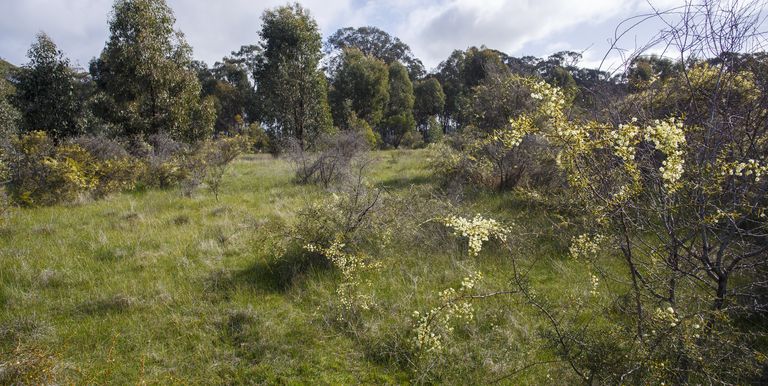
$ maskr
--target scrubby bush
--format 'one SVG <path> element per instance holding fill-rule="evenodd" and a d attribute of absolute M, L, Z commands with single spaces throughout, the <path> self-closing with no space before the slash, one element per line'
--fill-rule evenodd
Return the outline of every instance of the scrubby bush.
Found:
<path fill-rule="evenodd" d="M 186 175 L 182 185 L 185 195 L 190 195 L 195 188 L 204 182 L 218 201 L 222 179 L 230 164 L 244 151 L 250 147 L 250 142 L 247 137 L 238 135 L 233 137 L 224 137 L 214 140 L 208 140 L 199 144 L 197 149 L 192 153 L 187 156 L 183 164 Z"/>
<path fill-rule="evenodd" d="M 95 181 L 92 194 L 97 197 L 101 197 L 134 188 L 141 173 L 143 166 L 140 161 L 130 156 L 123 145 L 118 141 L 101 136 L 83 136 L 75 139 L 71 142 L 81 147 L 97 160 L 94 171 Z"/>
<path fill-rule="evenodd" d="M 71 144 L 55 147 L 52 139 L 47 136 L 45 132 L 35 131 L 14 138 L 6 158 L 10 172 L 8 187 L 10 195 L 15 202 L 25 206 L 38 205 L 48 205 L 60 202 L 73 201 L 93 186 L 95 179 L 94 173 L 96 160 L 81 147 L 75 144 Z"/>
<path fill-rule="evenodd" d="M 72 139 L 57 146 L 45 132 L 32 132 L 13 137 L 10 143 L 2 151 L 1 161 L 6 167 L 8 179 L 7 190 L 12 201 L 23 206 L 48 205 L 73 201 L 82 197 L 100 198 L 110 194 L 142 187 L 166 188 L 182 184 L 185 190 L 191 190 L 205 182 L 218 198 L 222 178 L 229 164 L 243 151 L 249 147 L 249 141 L 243 136 L 206 141 L 193 148 L 163 135 L 149 136 L 146 141 L 138 137 L 128 140 L 125 145 L 119 141 L 100 136 L 85 136 Z"/>
<path fill-rule="evenodd" d="M 427 129 L 425 137 L 425 141 L 427 144 L 431 144 L 440 142 L 444 136 L 443 128 L 442 127 L 437 120 L 436 117 L 433 116 L 428 119 L 427 124 Z"/>
<path fill-rule="evenodd" d="M 148 137 L 146 141 L 138 137 L 133 139 L 129 149 L 135 157 L 141 159 L 144 166 L 141 174 L 139 178 L 139 184 L 145 187 L 168 188 L 178 184 L 183 181 L 186 175 L 183 166 L 185 156 L 189 154 L 189 146 L 181 142 L 175 140 L 169 136 L 164 134 L 155 134 Z"/>
<path fill-rule="evenodd" d="M 349 180 L 333 195 L 331 200 L 318 201 L 303 208 L 298 212 L 298 220 L 291 232 L 293 242 L 303 249 L 302 260 L 292 264 L 321 264 L 338 270 L 341 275 L 341 281 L 337 286 L 339 306 L 339 320 L 348 320 L 359 312 L 370 308 L 374 301 L 364 289 L 371 283 L 365 277 L 380 267 L 373 254 L 389 242 L 389 217 L 383 215 L 383 193 L 379 190 L 368 186 L 363 177 L 361 168 L 355 178 Z"/>
<path fill-rule="evenodd" d="M 410 130 L 404 134 L 400 142 L 400 147 L 407 149 L 415 149 L 422 148 L 425 144 L 423 137 L 420 133 L 414 130 Z"/>
<path fill-rule="evenodd" d="M 251 123 L 244 131 L 242 135 L 247 138 L 251 145 L 250 147 L 253 151 L 258 153 L 269 152 L 273 146 L 267 133 L 261 125 L 257 123 Z"/>
<path fill-rule="evenodd" d="M 366 162 L 364 157 L 370 145 L 358 133 L 350 132 L 342 132 L 334 135 L 323 135 L 317 141 L 315 151 L 305 151 L 299 144 L 292 142 L 287 146 L 289 159 L 294 167 L 297 182 L 304 184 L 309 183 L 317 183 L 327 188 L 349 176 L 352 169 Z"/>
<path fill-rule="evenodd" d="M 534 79 L 508 75 L 501 80 L 489 81 L 475 89 L 473 104 L 470 109 L 478 118 L 440 145 L 432 147 L 434 155 L 430 163 L 434 172 L 450 185 L 472 183 L 470 185 L 507 190 L 523 185 L 543 189 L 550 189 L 554 187 L 563 187 L 565 182 L 555 164 L 555 152 L 546 140 L 533 132 L 542 119 L 542 115 L 533 111 L 537 94 L 534 89 L 538 81 Z M 508 108 L 502 109 L 497 106 L 500 101 L 493 97 L 497 94 L 503 94 L 501 101 L 513 105 Z"/>

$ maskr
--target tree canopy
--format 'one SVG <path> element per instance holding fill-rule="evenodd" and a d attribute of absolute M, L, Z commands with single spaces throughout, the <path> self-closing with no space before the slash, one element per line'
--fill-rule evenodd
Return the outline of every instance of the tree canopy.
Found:
<path fill-rule="evenodd" d="M 83 113 L 84 106 L 81 88 L 76 79 L 74 70 L 70 68 L 69 62 L 47 34 L 39 33 L 27 54 L 29 61 L 26 65 L 14 71 L 15 75 L 13 79 L 15 90 L 14 102 L 21 114 L 21 128 L 26 131 L 40 130 L 45 131 L 57 140 L 81 134 L 84 130 Z"/>
<path fill-rule="evenodd" d="M 337 30 L 334 34 L 329 37 L 326 46 L 326 53 L 331 54 L 342 52 L 346 48 L 355 48 L 366 54 L 381 60 L 388 64 L 399 62 L 407 67 L 409 75 L 413 79 L 419 79 L 426 73 L 422 63 L 412 52 L 409 46 L 399 39 L 376 27 L 368 26 L 356 28 L 348 27 Z"/>
<path fill-rule="evenodd" d="M 215 112 L 212 101 L 200 99 L 201 86 L 192 67 L 192 50 L 180 31 L 174 30 L 175 16 L 164 0 L 119 0 L 115 3 L 110 24 L 110 37 L 100 57 L 91 63 L 91 73 L 98 87 L 99 93 L 95 110 L 98 116 L 114 126 L 123 135 L 151 134 L 163 132 L 186 141 L 194 141 L 207 137 L 212 131 Z"/>
<path fill-rule="evenodd" d="M 256 81 L 258 85 L 257 94 L 263 113 L 263 119 L 271 129 L 272 134 L 278 138 L 295 138 L 303 148 L 310 148 L 316 135 L 332 130 L 332 121 L 327 96 L 327 81 L 319 66 L 322 55 L 322 41 L 317 24 L 308 11 L 297 3 L 266 11 L 262 16 L 261 44 L 263 55 L 255 74 Z"/>

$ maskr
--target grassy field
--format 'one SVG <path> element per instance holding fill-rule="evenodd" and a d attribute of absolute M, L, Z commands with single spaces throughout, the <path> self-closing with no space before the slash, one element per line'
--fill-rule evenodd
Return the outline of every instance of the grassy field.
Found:
<path fill-rule="evenodd" d="M 439 290 L 458 285 L 471 270 L 485 273 L 481 289 L 489 291 L 510 287 L 510 259 L 535 260 L 529 280 L 544 295 L 563 302 L 589 298 L 589 269 L 567 258 L 567 236 L 554 231 L 537 233 L 532 230 L 551 228 L 543 208 L 517 194 L 472 194 L 452 205 L 456 213 L 481 213 L 531 232 L 514 255 L 493 246 L 476 258 L 468 257 L 461 241 L 397 240 L 380 255 L 384 268 L 370 280 L 375 306 L 353 323 L 340 324 L 328 310 L 334 307 L 339 274 L 330 269 L 309 268 L 286 284 L 275 279 L 276 256 L 266 239 L 271 224 L 292 224 L 298 209 L 331 194 L 318 187 L 293 184 L 289 164 L 263 155 L 249 155 L 237 160 L 226 176 L 219 202 L 207 190 L 187 199 L 176 190 L 135 192 L 71 206 L 15 210 L 0 235 L 0 384 L 18 381 L 89 384 L 214 384 L 229 383 L 398 384 L 427 379 L 449 383 L 486 383 L 500 378 L 509 383 L 543 383 L 571 375 L 563 364 L 538 365 L 516 372 L 534 361 L 553 361 L 551 354 L 536 348 L 546 345 L 539 332 L 546 326 L 542 317 L 513 297 L 495 297 L 475 304 L 476 319 L 456 333 L 456 339 L 447 348 L 444 361 L 434 362 L 432 378 L 424 379 L 409 359 L 413 311 L 423 311 L 435 304 Z M 369 177 L 372 184 L 386 190 L 390 196 L 412 201 L 417 208 L 434 188 L 422 151 L 376 152 L 377 160 Z"/>

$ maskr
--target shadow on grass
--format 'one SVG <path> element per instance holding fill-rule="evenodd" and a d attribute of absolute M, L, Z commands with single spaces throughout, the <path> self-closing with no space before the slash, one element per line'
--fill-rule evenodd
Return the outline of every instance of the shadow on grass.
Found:
<path fill-rule="evenodd" d="M 138 303 L 135 298 L 121 294 L 120 294 L 109 297 L 101 298 L 82 303 L 76 307 L 74 311 L 76 314 L 89 315 L 98 315 L 112 313 L 119 313 L 128 311 L 135 307 Z"/>
<path fill-rule="evenodd" d="M 289 252 L 278 258 L 260 260 L 241 270 L 218 269 L 212 272 L 203 279 L 204 292 L 210 300 L 228 300 L 231 292 L 238 288 L 243 288 L 270 293 L 284 293 L 304 277 L 312 270 L 326 270 L 331 266 L 322 256 L 309 254 L 304 251 L 298 249 Z"/>
<path fill-rule="evenodd" d="M 330 268 L 329 262 L 321 256 L 308 253 L 297 248 L 289 251 L 280 258 L 276 258 L 271 260 L 262 260 L 255 263 L 249 267 L 236 273 L 234 277 L 235 282 L 240 285 L 244 285 L 257 290 L 280 293 L 286 292 L 304 277 L 312 270 L 325 270 Z"/>

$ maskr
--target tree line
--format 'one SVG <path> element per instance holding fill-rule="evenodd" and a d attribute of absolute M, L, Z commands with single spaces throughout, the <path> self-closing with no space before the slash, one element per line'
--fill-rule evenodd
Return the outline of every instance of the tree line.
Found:
<path fill-rule="evenodd" d="M 1 109 L 5 133 L 45 130 L 56 142 L 84 134 L 117 137 L 147 136 L 162 133 L 182 142 L 192 143 L 215 136 L 239 134 L 249 135 L 261 150 L 277 150 L 287 138 L 297 140 L 304 149 L 311 150 L 320 134 L 343 130 L 359 132 L 373 148 L 413 147 L 438 140 L 444 134 L 476 122 L 477 108 L 484 108 L 482 115 L 492 116 L 497 106 L 473 106 L 481 85 L 500 93 L 501 80 L 513 74 L 540 77 L 574 94 L 578 104 L 588 110 L 600 103 L 588 90 L 599 86 L 613 93 L 624 93 L 629 83 L 627 78 L 610 77 L 607 73 L 578 67 L 579 53 L 561 52 L 544 59 L 529 57 L 516 58 L 486 47 L 456 50 L 430 74 L 405 42 L 375 27 L 341 28 L 324 41 L 309 11 L 297 3 L 264 11 L 258 42 L 241 47 L 212 66 L 193 59 L 192 49 L 181 31 L 176 30 L 174 13 L 164 0 L 116 0 L 109 22 L 110 35 L 100 55 L 91 61 L 87 72 L 73 67 L 65 55 L 45 32 L 38 34 L 27 55 L 30 61 L 19 68 L 4 64 Z M 649 66 L 639 67 L 637 78 L 648 77 Z M 503 124 L 492 120 L 481 124 Z"/>

